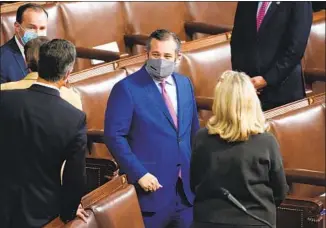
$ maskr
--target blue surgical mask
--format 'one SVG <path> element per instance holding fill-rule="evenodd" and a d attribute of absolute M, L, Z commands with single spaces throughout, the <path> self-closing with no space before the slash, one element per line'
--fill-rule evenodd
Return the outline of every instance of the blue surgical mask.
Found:
<path fill-rule="evenodd" d="M 22 38 L 21 36 L 22 41 L 24 45 L 29 41 L 38 37 L 38 35 L 34 32 L 26 30 L 24 34 Z"/>
<path fill-rule="evenodd" d="M 21 38 L 21 39 L 23 43 L 23 45 L 24 45 L 31 40 L 36 38 L 38 37 L 37 33 L 34 32 L 30 30 L 26 30 L 21 26 L 19 26 L 23 29 L 21 30 L 24 30 L 24 34 Z"/>

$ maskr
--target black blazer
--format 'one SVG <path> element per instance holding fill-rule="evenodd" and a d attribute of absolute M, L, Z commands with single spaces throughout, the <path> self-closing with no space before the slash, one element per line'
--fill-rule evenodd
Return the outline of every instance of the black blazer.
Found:
<path fill-rule="evenodd" d="M 0 84 L 3 83 L 14 81 L 18 81 L 24 78 L 28 73 L 28 69 L 22 54 L 15 40 L 15 37 L 14 37 L 2 46 L 0 48 Z"/>
<path fill-rule="evenodd" d="M 245 142 L 237 142 L 229 143 L 221 138 L 217 135 L 209 135 L 207 128 L 200 129 L 196 136 L 191 160 L 190 177 L 192 190 L 195 192 L 194 213 L 194 221 L 199 222 L 206 222 L 235 225 L 264 225 L 253 219 L 237 208 L 225 198 L 220 189 L 222 187 L 226 189 L 246 207 L 249 211 L 272 224 L 276 225 L 276 208 L 286 196 L 288 189 L 283 168 L 282 160 L 277 142 L 273 135 L 266 133 L 251 136 L 249 140 Z"/>
<path fill-rule="evenodd" d="M 267 86 L 263 90 L 260 96 L 264 108 L 266 103 L 270 103 L 280 105 L 300 99 L 304 97 L 304 88 L 301 65 L 301 59 L 304 53 L 309 35 L 312 22 L 312 7 L 311 2 L 272 2 L 266 14 L 258 32 L 256 28 L 256 18 L 258 2 L 239 2 L 235 15 L 234 26 L 231 39 L 231 57 L 233 70 L 241 71 L 246 73 L 250 76 L 263 76 L 267 82 Z"/>
<path fill-rule="evenodd" d="M 0 91 L 0 137 L 1 159 L 0 177 L 1 182 L 0 195 L 0 215 L 1 227 L 22 227 L 26 228 L 42 226 L 60 214 L 62 220 L 66 221 L 74 218 L 79 203 L 84 192 L 85 174 L 86 125 L 85 120 L 86 115 L 61 98 L 58 90 L 38 85 L 32 85 L 29 89 L 6 91 Z M 66 160 L 62 185 L 61 187 L 60 173 L 61 165 Z"/>

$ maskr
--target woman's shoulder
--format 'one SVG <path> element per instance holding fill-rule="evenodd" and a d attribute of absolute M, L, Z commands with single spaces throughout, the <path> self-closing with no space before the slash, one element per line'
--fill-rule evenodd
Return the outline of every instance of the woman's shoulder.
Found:
<path fill-rule="evenodd" d="M 277 139 L 275 137 L 272 133 L 267 131 L 267 132 L 262 133 L 255 135 L 254 134 L 253 141 L 264 143 L 266 145 L 278 145 Z"/>
<path fill-rule="evenodd" d="M 201 128 L 197 131 L 196 136 L 201 136 L 208 135 L 208 129 L 206 127 L 202 127 L 204 128 Z"/>
<path fill-rule="evenodd" d="M 217 134 L 210 134 L 207 128 L 205 127 L 200 129 L 199 129 L 196 134 L 196 138 L 195 136 L 197 142 L 204 142 L 204 144 L 207 143 L 218 143 L 218 142 L 222 143 L 226 143 L 226 141 L 220 138 L 221 137 Z"/>
<path fill-rule="evenodd" d="M 209 136 L 208 129 L 205 127 L 201 128 L 196 132 L 196 134 L 195 138 L 197 142 L 200 141 L 202 141 L 208 138 Z"/>

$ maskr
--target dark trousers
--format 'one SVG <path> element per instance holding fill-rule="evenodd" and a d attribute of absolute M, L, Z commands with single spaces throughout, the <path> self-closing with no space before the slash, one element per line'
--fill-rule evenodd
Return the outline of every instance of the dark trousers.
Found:
<path fill-rule="evenodd" d="M 191 227 L 192 228 L 270 228 L 267 226 L 261 225 L 256 226 L 252 225 L 253 226 L 247 225 L 238 225 L 220 224 L 209 223 L 199 222 L 194 222 Z"/>
<path fill-rule="evenodd" d="M 156 212 L 142 212 L 143 217 L 145 225 L 145 228 L 190 228 L 193 218 L 193 207 L 188 201 L 185 194 L 183 189 L 182 180 L 178 179 L 176 186 L 176 192 L 175 199 L 169 204 L 165 207 Z"/>

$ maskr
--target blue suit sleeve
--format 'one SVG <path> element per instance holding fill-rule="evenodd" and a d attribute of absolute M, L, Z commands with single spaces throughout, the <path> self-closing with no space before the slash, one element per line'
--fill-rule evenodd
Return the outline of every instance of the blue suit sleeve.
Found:
<path fill-rule="evenodd" d="M 105 117 L 104 136 L 106 145 L 109 150 L 116 160 L 123 171 L 125 171 L 128 176 L 128 178 L 131 183 L 135 183 L 143 176 L 148 172 L 140 162 L 134 153 L 132 152 L 127 139 L 132 124 L 133 112 L 134 106 L 131 94 L 127 87 L 124 83 L 124 81 L 121 81 L 115 85 L 112 90 L 107 103 L 107 108 L 105 113 Z"/>
<path fill-rule="evenodd" d="M 191 93 L 193 104 L 193 114 L 191 130 L 191 144 L 192 146 L 197 132 L 199 129 L 199 122 L 197 108 L 194 92 L 193 86 L 189 78 L 188 79 L 191 89 Z"/>

